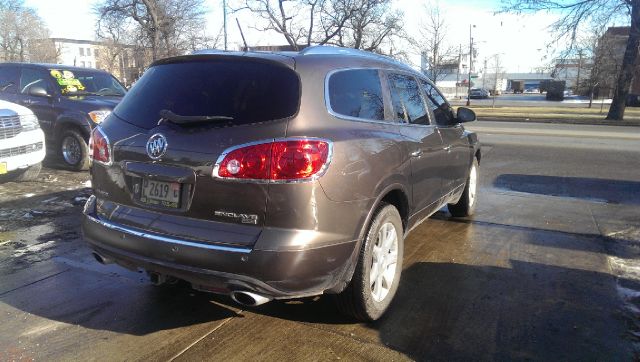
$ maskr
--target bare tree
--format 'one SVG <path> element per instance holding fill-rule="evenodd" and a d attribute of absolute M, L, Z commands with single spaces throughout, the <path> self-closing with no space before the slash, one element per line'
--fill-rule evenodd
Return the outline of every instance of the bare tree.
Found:
<path fill-rule="evenodd" d="M 283 36 L 290 47 L 295 50 L 299 50 L 300 40 L 305 36 L 310 37 L 313 32 L 313 24 L 318 15 L 319 7 L 317 7 L 317 1 L 269 0 L 245 0 L 243 6 L 233 10 L 237 11 L 246 9 L 263 19 L 265 25 L 253 25 L 254 28 L 264 31 L 274 31 Z M 309 27 L 307 28 L 301 20 L 303 13 L 307 13 L 309 18 Z"/>
<path fill-rule="evenodd" d="M 0 3 L 0 59 L 7 61 L 18 61 L 23 62 L 28 61 L 55 62 L 57 61 L 58 54 L 53 43 L 46 41 L 49 37 L 49 31 L 34 9 L 24 6 L 23 0 L 5 0 Z"/>
<path fill-rule="evenodd" d="M 150 48 L 152 60 L 181 54 L 193 48 L 195 39 L 201 34 L 204 21 L 204 9 L 203 0 L 102 0 L 95 6 L 95 12 L 99 18 L 98 27 L 98 36 L 104 38 L 105 33 L 100 30 L 111 29 L 115 26 L 124 29 L 128 34 L 129 38 L 134 39 L 137 46 Z"/>
<path fill-rule="evenodd" d="M 427 3 L 424 7 L 426 14 L 425 20 L 421 23 L 419 33 L 419 38 L 413 41 L 415 45 L 428 62 L 428 69 L 425 70 L 427 75 L 432 81 L 436 82 L 446 75 L 451 67 L 444 66 L 444 65 L 454 63 L 457 52 L 455 48 L 446 43 L 448 25 L 437 4 Z"/>
<path fill-rule="evenodd" d="M 559 11 L 562 15 L 553 27 L 558 31 L 558 39 L 563 36 L 570 38 L 572 45 L 576 41 L 579 31 L 584 24 L 597 24 L 603 27 L 623 18 L 630 19 L 630 30 L 620 70 L 617 76 L 613 100 L 606 119 L 611 120 L 623 120 L 626 106 L 626 99 L 634 76 L 635 66 L 638 59 L 640 40 L 640 0 L 559 0 L 555 1 L 547 0 L 542 1 L 536 0 L 503 0 L 503 11 L 524 12 L 551 11 Z"/>
<path fill-rule="evenodd" d="M 402 14 L 391 9 L 391 0 L 363 0 L 350 10 L 350 16 L 347 21 L 345 26 L 338 32 L 337 45 L 370 51 L 381 52 L 380 49 L 384 42 L 392 37 L 401 33 L 402 29 Z"/>
<path fill-rule="evenodd" d="M 391 10 L 391 0 L 243 0 L 242 6 L 234 10 L 248 10 L 257 15 L 263 20 L 263 24 L 253 26 L 257 29 L 264 31 L 274 31 L 283 36 L 290 47 L 295 50 L 314 44 L 322 45 L 330 44 L 372 51 L 382 52 L 381 47 L 393 36 L 400 33 L 402 26 L 400 13 Z"/>
<path fill-rule="evenodd" d="M 502 63 L 501 54 L 496 54 L 492 56 L 492 66 L 494 73 L 491 80 L 490 87 L 492 90 L 493 99 L 492 97 L 492 108 L 494 108 L 497 96 L 502 91 L 503 83 L 505 75 L 505 70 Z"/>

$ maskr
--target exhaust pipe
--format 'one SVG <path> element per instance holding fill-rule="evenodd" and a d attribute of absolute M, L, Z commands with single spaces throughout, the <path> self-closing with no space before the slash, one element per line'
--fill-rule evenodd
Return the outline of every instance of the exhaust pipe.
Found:
<path fill-rule="evenodd" d="M 178 279 L 172 276 L 158 273 L 156 272 L 151 272 L 147 271 L 148 276 L 150 281 L 153 285 L 158 286 L 164 284 L 168 284 L 172 285 L 177 283 Z"/>
<path fill-rule="evenodd" d="M 250 306 L 253 307 L 261 305 L 271 301 L 272 298 L 264 296 L 254 293 L 246 291 L 233 291 L 230 295 L 233 300 L 239 304 L 246 306 Z"/>
<path fill-rule="evenodd" d="M 113 263 L 113 261 L 112 260 L 108 258 L 103 256 L 96 252 L 92 252 L 92 256 L 94 257 L 96 261 L 103 265 Z"/>

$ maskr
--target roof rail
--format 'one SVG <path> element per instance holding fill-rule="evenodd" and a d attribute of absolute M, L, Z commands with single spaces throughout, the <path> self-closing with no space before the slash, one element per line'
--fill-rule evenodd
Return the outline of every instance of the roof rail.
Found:
<path fill-rule="evenodd" d="M 311 46 L 304 49 L 299 52 L 300 55 L 343 55 L 356 56 L 370 58 L 392 62 L 399 65 L 407 68 L 412 69 L 411 67 L 388 56 L 375 53 L 358 49 L 332 46 L 322 46 L 319 45 L 315 46 Z"/>
<path fill-rule="evenodd" d="M 304 49 L 299 52 L 300 55 L 348 55 L 368 57 L 381 58 L 390 59 L 388 57 L 370 52 L 358 49 L 341 47 L 331 46 L 315 45 L 317 46 L 311 46 Z"/>
<path fill-rule="evenodd" d="M 228 53 L 228 51 L 217 49 L 203 49 L 199 50 L 196 50 L 191 53 L 191 54 L 195 55 L 196 54 L 213 54 Z"/>

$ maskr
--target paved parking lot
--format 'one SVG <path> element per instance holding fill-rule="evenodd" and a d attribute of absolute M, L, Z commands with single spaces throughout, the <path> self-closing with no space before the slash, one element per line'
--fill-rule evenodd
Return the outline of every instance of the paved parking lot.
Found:
<path fill-rule="evenodd" d="M 80 238 L 79 217 L 84 199 L 89 195 L 88 175 L 46 168 L 41 182 L 0 184 L 0 360 L 26 359 L 51 360 L 199 360 L 252 359 L 325 360 L 330 359 L 373 360 L 437 359 L 442 360 L 548 359 L 559 360 L 629 360 L 638 358 L 640 291 L 640 265 L 638 261 L 640 237 L 640 174 L 637 167 L 640 156 L 640 141 L 630 139 L 574 138 L 570 132 L 563 135 L 518 135 L 516 131 L 480 135 L 484 142 L 479 210 L 474 219 L 456 220 L 442 210 L 415 230 L 405 242 L 405 266 L 398 294 L 388 313 L 378 322 L 363 325 L 338 315 L 329 296 L 286 302 L 273 302 L 254 309 L 241 308 L 226 297 L 200 293 L 181 285 L 157 288 L 148 283 L 144 274 L 96 263 Z"/>

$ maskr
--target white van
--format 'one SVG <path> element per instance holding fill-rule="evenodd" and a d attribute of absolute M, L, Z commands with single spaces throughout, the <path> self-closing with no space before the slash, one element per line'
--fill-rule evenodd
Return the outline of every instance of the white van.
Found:
<path fill-rule="evenodd" d="M 38 120 L 31 110 L 17 104 L 0 100 L 0 180 L 10 180 L 25 181 L 34 180 L 40 172 L 41 168 L 41 163 L 45 156 L 46 152 L 44 134 L 40 128 Z"/>

